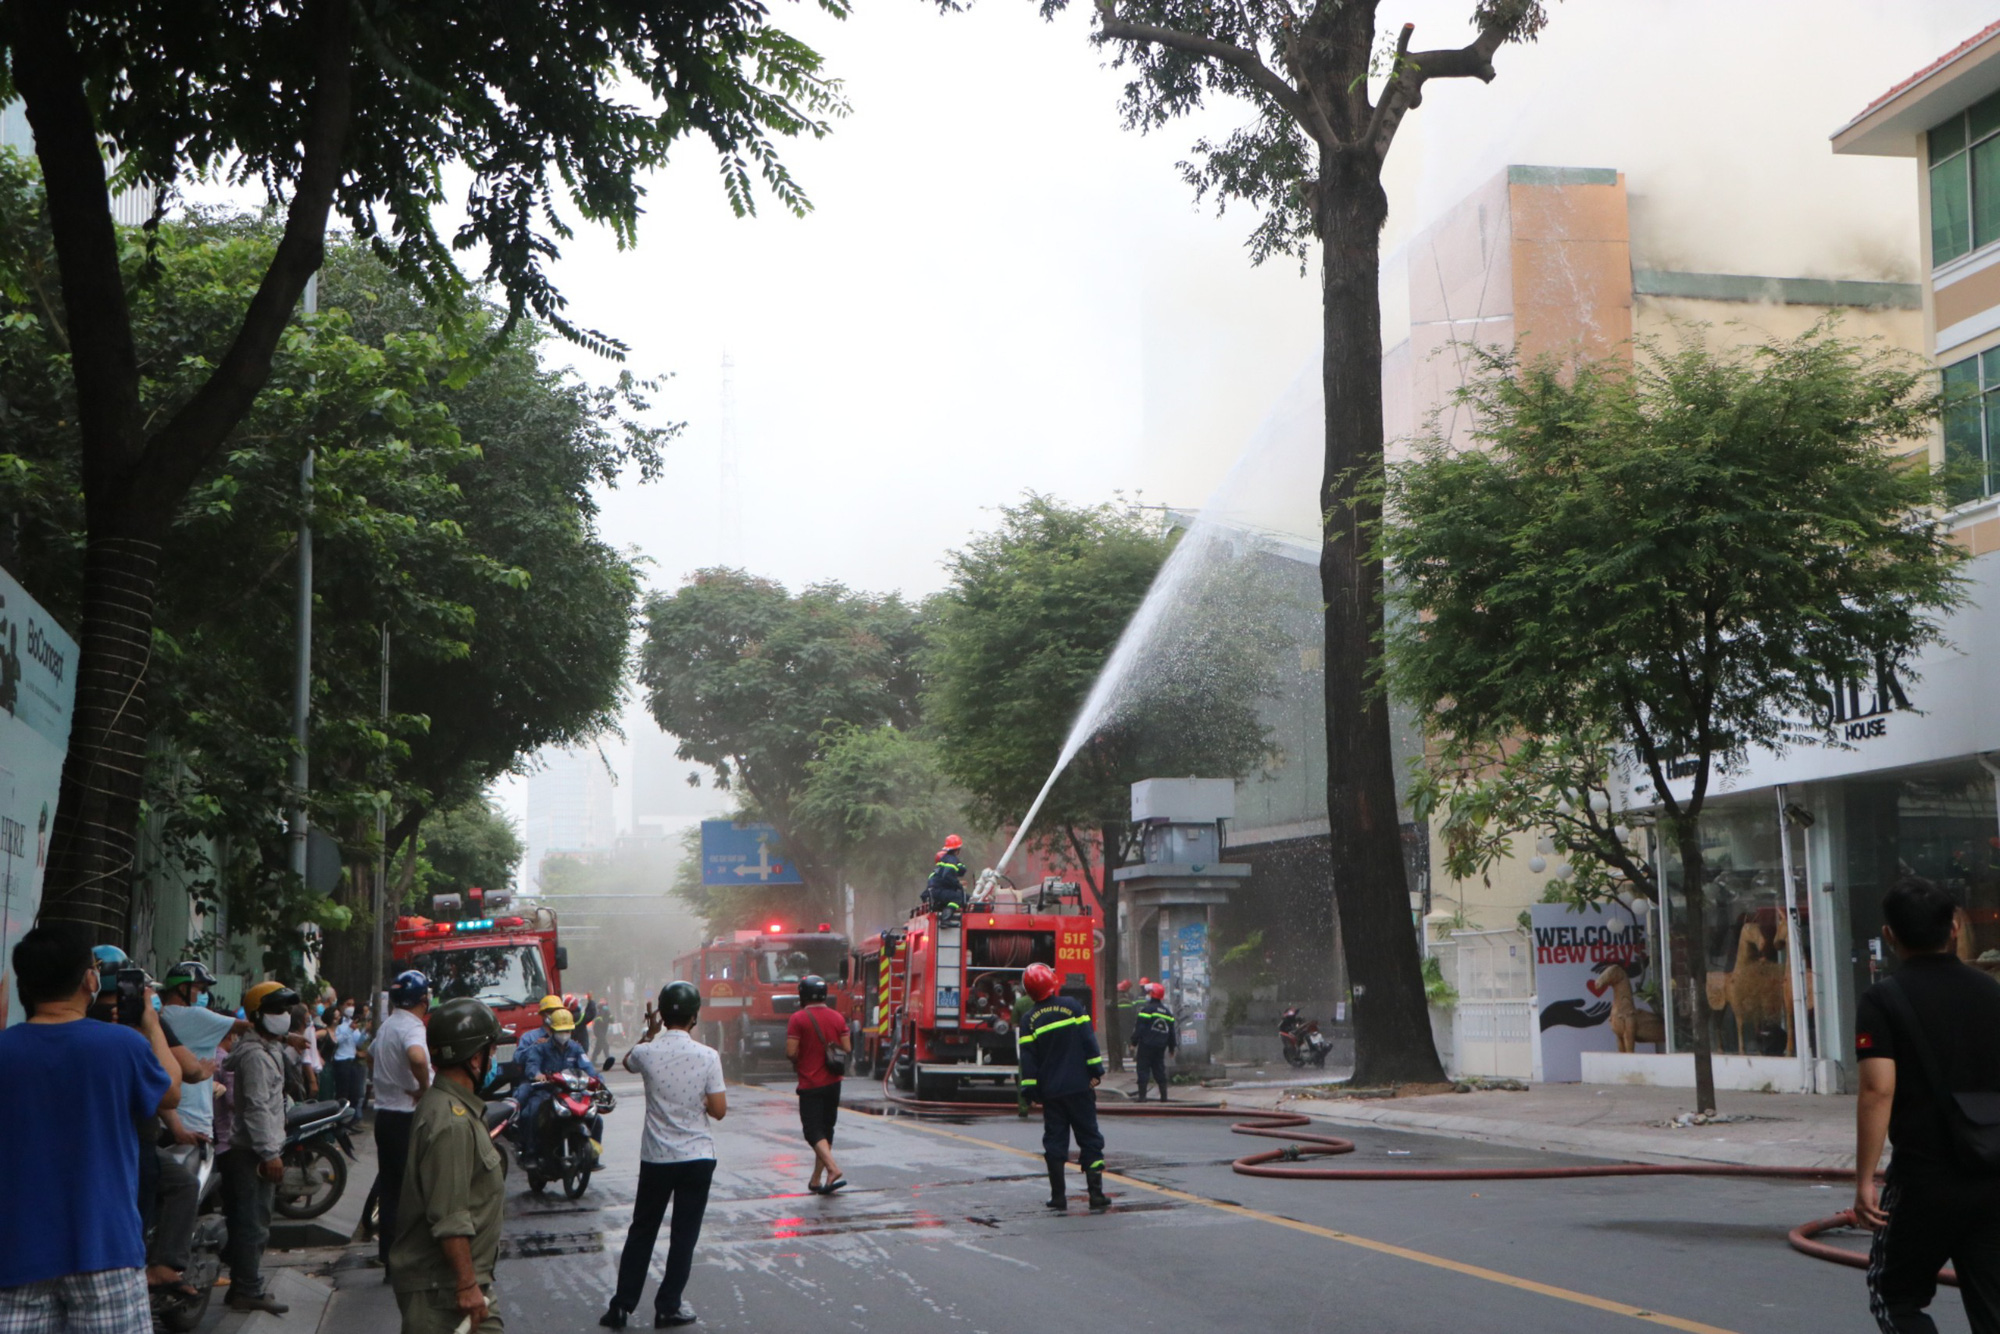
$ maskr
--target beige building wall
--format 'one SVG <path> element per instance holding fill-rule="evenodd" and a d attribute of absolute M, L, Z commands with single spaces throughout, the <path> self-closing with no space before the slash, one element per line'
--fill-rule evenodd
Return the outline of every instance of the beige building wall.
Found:
<path fill-rule="evenodd" d="M 1635 337 L 1667 340 L 1697 335 L 1716 344 L 1750 344 L 1797 337 L 1831 314 L 1849 336 L 1874 337 L 1918 355 L 1928 351 L 1925 315 L 1917 285 L 1872 280 L 1681 272 L 1634 268 L 1633 253 L 1673 253 L 1633 235 L 1625 176 L 1613 169 L 1514 165 L 1497 175 L 1415 235 L 1404 251 L 1410 336 L 1383 355 L 1385 422 L 1392 458 L 1405 453 L 1408 441 L 1436 427 L 1456 445 L 1473 444 L 1472 423 L 1453 397 L 1477 367 L 1473 347 L 1517 348 L 1522 357 L 1597 358 L 1631 355 Z M 1434 827 L 1431 834 L 1432 915 L 1457 916 L 1486 929 L 1512 926 L 1525 908 L 1540 900 L 1561 859 L 1549 854 L 1543 871 L 1530 870 L 1536 837 L 1517 839 L 1510 855 L 1479 880 L 1460 881 L 1443 874 L 1444 849 Z"/>

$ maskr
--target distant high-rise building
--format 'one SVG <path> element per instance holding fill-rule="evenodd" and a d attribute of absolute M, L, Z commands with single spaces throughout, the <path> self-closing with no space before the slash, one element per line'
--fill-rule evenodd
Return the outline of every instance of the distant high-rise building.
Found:
<path fill-rule="evenodd" d="M 707 768 L 676 759 L 677 740 L 645 720 L 630 728 L 633 748 L 632 783 L 632 835 L 646 841 L 672 839 L 694 822 L 730 813 L 734 806 L 733 793 L 712 787 Z M 703 780 L 696 786 L 686 781 L 690 772 L 700 772 Z"/>
<path fill-rule="evenodd" d="M 594 745 L 571 750 L 547 750 L 540 755 L 541 765 L 527 780 L 526 850 L 522 877 L 524 888 L 538 888 L 543 862 L 551 855 L 585 855 L 610 852 L 616 844 L 617 832 L 614 807 L 614 779 L 603 756 Z"/>

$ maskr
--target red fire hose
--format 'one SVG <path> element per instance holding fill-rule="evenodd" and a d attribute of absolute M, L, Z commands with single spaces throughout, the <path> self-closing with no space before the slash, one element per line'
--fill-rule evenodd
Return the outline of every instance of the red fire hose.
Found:
<path fill-rule="evenodd" d="M 1389 1169 L 1295 1166 L 1308 1158 L 1331 1157 L 1354 1152 L 1357 1145 L 1345 1138 L 1296 1130 L 1312 1123 L 1309 1117 L 1297 1113 L 1268 1112 L 1237 1120 L 1229 1129 L 1236 1134 L 1289 1141 L 1288 1147 L 1246 1155 L 1231 1162 L 1233 1172 L 1248 1176 L 1285 1179 L 1363 1181 L 1486 1181 L 1668 1176 L 1705 1177 L 1746 1177 L 1819 1181 L 1846 1181 L 1852 1173 L 1838 1169 L 1765 1167 L 1724 1164 L 1616 1164 L 1535 1168 L 1446 1169 Z M 1857 1268 L 1867 1268 L 1868 1255 L 1816 1240 L 1824 1232 L 1855 1225 L 1851 1210 L 1794 1227 L 1786 1238 L 1793 1249 L 1808 1256 Z M 1216 1106 L 1156 1104 L 1129 1105 L 1100 1105 L 1099 1114 L 1169 1119 L 1241 1118 L 1245 1114 Z M 921 1101 L 904 1098 L 890 1091 L 885 1074 L 884 1094 L 895 1107 L 921 1115 L 1004 1115 L 1015 1111 L 1011 1106 L 989 1102 Z M 1957 1286 L 1956 1274 L 1948 1267 L 1938 1275 L 1941 1283 Z"/>

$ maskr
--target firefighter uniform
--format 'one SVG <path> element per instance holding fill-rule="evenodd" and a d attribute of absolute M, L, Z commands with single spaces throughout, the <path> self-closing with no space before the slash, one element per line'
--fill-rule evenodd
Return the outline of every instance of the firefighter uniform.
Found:
<path fill-rule="evenodd" d="M 1145 1100 L 1149 1077 L 1159 1086 L 1161 1102 L 1167 1100 L 1168 1082 L 1165 1063 L 1166 1053 L 1177 1052 L 1177 1036 L 1175 1018 L 1164 1002 L 1148 998 L 1134 1011 L 1131 1044 L 1136 1056 L 1138 1100 Z"/>
<path fill-rule="evenodd" d="M 1011 1014 L 1017 1048 L 1017 1066 L 1020 1060 L 1020 1052 L 1027 1014 L 1034 1008 L 1035 1003 L 1024 989 L 1017 993 L 1011 1008 Z M 1027 1119 L 1030 1109 L 1029 1088 L 1021 1082 L 1017 1074 L 1017 1114 L 1022 1119 Z"/>
<path fill-rule="evenodd" d="M 1055 995 L 1029 1009 L 1020 1038 L 1020 1084 L 1028 1096 L 1042 1103 L 1044 1119 L 1043 1143 L 1052 1186 L 1051 1207 L 1063 1207 L 1063 1173 L 1073 1132 L 1089 1186 L 1093 1207 L 1100 1207 L 1104 1141 L 1100 1132 L 1092 1083 L 1103 1074 L 1103 1060 L 1088 1011 L 1072 997 Z"/>
<path fill-rule="evenodd" d="M 929 875 L 922 897 L 923 906 L 928 910 L 941 910 L 947 908 L 962 908 L 965 900 L 963 881 L 966 868 L 955 851 L 940 852 Z"/>

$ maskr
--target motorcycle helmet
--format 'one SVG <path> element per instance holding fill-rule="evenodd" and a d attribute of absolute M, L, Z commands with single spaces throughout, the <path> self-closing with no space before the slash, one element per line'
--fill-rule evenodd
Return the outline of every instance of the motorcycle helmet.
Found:
<path fill-rule="evenodd" d="M 801 1003 L 825 1002 L 828 997 L 828 987 L 824 979 L 815 974 L 808 974 L 798 982 L 798 993 Z"/>
<path fill-rule="evenodd" d="M 92 953 L 97 967 L 100 973 L 113 973 L 132 966 L 131 960 L 124 950 L 114 945 L 102 944 L 93 947 Z"/>
<path fill-rule="evenodd" d="M 545 1017 L 553 1010 L 565 1008 L 563 998 L 558 995 L 550 994 L 543 997 L 538 1005 L 538 1013 Z"/>
<path fill-rule="evenodd" d="M 448 1068 L 463 1065 L 494 1046 L 501 1039 L 501 1027 L 493 1011 L 483 1003 L 471 998 L 460 998 L 442 1002 L 428 1019 L 427 1043 L 439 1068 Z"/>
<path fill-rule="evenodd" d="M 389 989 L 391 1002 L 400 1008 L 410 1008 L 428 999 L 431 987 L 428 977 L 422 971 L 411 969 L 397 974 Z"/>
<path fill-rule="evenodd" d="M 576 1021 L 574 1015 L 567 1009 L 560 1008 L 549 1013 L 547 1020 L 548 1026 L 552 1032 L 565 1034 L 573 1032 L 576 1027 Z"/>
<path fill-rule="evenodd" d="M 256 984 L 246 990 L 243 996 L 243 1005 L 246 1013 L 268 1015 L 289 1014 L 292 1006 L 300 1003 L 299 993 L 277 981 L 265 981 Z"/>
<path fill-rule="evenodd" d="M 1024 972 L 1022 981 L 1031 998 L 1038 1003 L 1046 1000 L 1058 990 L 1057 978 L 1052 968 L 1045 964 L 1036 963 L 1029 966 Z"/>
<path fill-rule="evenodd" d="M 162 984 L 169 989 L 183 985 L 214 986 L 218 980 L 206 966 L 196 960 L 184 960 L 174 964 L 168 971 Z"/>
<path fill-rule="evenodd" d="M 685 1026 L 697 1018 L 701 1007 L 701 997 L 698 989 L 691 983 L 684 981 L 674 981 L 662 988 L 657 999 L 657 1012 L 665 1024 Z"/>
<path fill-rule="evenodd" d="M 1166 988 L 1161 983 L 1155 982 L 1148 986 L 1147 991 L 1152 1000 L 1157 1002 L 1165 1000 Z"/>

